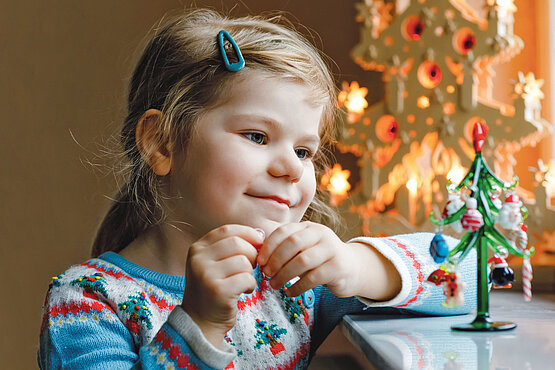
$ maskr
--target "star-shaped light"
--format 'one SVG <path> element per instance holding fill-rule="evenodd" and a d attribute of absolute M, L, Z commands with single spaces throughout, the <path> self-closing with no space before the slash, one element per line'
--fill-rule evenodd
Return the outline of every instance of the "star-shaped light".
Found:
<path fill-rule="evenodd" d="M 519 81 L 515 85 L 515 92 L 520 95 L 526 100 L 537 101 L 544 98 L 544 93 L 540 90 L 544 83 L 544 79 L 536 79 L 534 73 L 530 72 L 526 75 L 519 71 Z"/>
<path fill-rule="evenodd" d="M 350 175 L 350 170 L 343 170 L 340 164 L 336 163 L 327 173 L 322 176 L 321 181 L 321 187 L 330 192 L 331 197 L 330 199 L 330 203 L 332 206 L 336 206 L 341 203 L 341 201 L 347 197 L 347 193 L 351 188 L 351 186 L 347 180 Z"/>
<path fill-rule="evenodd" d="M 382 31 L 388 27 L 393 18 L 391 14 L 392 12 L 393 3 L 389 3 L 385 4 L 383 0 L 364 0 L 363 2 L 354 4 L 358 11 L 356 18 L 357 22 L 364 22 L 365 26 L 371 28 L 372 36 L 374 38 L 378 38 Z"/>
<path fill-rule="evenodd" d="M 534 174 L 534 178 L 537 184 L 539 184 L 545 188 L 547 196 L 550 199 L 555 196 L 555 162 L 552 158 L 546 166 L 541 158 L 538 161 L 538 168 L 531 167 L 530 169 Z"/>
<path fill-rule="evenodd" d="M 338 102 L 340 107 L 344 106 L 347 110 L 349 114 L 348 121 L 352 123 L 359 119 L 364 111 L 364 109 L 368 107 L 368 103 L 365 98 L 368 93 L 368 89 L 364 87 L 360 87 L 357 81 L 352 81 L 350 85 L 346 82 L 342 82 L 342 91 L 339 92 L 338 97 Z"/>

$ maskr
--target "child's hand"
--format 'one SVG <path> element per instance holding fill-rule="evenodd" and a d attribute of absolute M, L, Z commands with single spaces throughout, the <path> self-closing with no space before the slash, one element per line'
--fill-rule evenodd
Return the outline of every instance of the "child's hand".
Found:
<path fill-rule="evenodd" d="M 211 231 L 190 246 L 187 258 L 185 290 L 182 307 L 199 326 L 208 340 L 212 342 L 215 346 L 220 347 L 225 335 L 235 324 L 238 297 L 243 293 L 251 293 L 256 287 L 256 281 L 252 273 L 258 250 L 252 245 L 261 244 L 265 237 L 254 228 L 240 225 L 225 225 Z"/>
<path fill-rule="evenodd" d="M 265 241 L 257 260 L 258 264 L 263 266 L 263 272 L 271 278 L 270 285 L 275 289 L 279 289 L 294 277 L 299 276 L 300 280 L 286 290 L 289 296 L 297 296 L 307 290 L 319 285 L 326 285 L 331 292 L 337 296 L 346 297 L 354 295 L 356 288 L 353 283 L 357 281 L 358 268 L 359 264 L 355 263 L 355 257 L 348 246 L 330 229 L 322 224 L 307 222 L 285 224 L 274 231 Z"/>

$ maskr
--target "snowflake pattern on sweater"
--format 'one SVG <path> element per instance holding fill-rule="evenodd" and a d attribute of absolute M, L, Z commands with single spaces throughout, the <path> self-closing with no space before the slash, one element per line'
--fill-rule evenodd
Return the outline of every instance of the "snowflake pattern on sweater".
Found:
<path fill-rule="evenodd" d="M 424 278 L 436 265 L 427 252 L 433 234 L 423 233 L 386 238 L 358 238 L 354 240 L 372 245 L 393 263 L 401 275 L 402 288 L 398 296 L 387 302 L 372 302 L 364 299 L 336 297 L 321 285 L 297 297 L 289 298 L 285 293 L 287 286 L 278 290 L 272 289 L 258 267 L 253 271 L 258 287 L 250 294 L 244 294 L 239 298 L 236 325 L 226 336 L 223 350 L 217 349 L 206 340 L 198 327 L 180 307 L 185 284 L 184 277 L 172 276 L 154 272 L 133 264 L 115 253 L 110 252 L 71 268 L 54 278 L 49 287 L 43 310 L 38 359 L 40 368 L 95 368 L 128 369 L 137 364 L 145 368 L 171 368 L 205 369 L 211 368 L 268 369 L 306 368 L 316 349 L 345 314 L 381 312 L 379 307 L 390 307 L 431 314 L 455 314 L 469 312 L 475 304 L 476 278 L 475 258 L 466 258 L 459 270 L 469 286 L 465 293 L 466 305 L 449 310 L 440 305 L 443 300 L 442 292 L 424 283 Z M 453 239 L 446 238 L 451 247 L 457 242 Z"/>

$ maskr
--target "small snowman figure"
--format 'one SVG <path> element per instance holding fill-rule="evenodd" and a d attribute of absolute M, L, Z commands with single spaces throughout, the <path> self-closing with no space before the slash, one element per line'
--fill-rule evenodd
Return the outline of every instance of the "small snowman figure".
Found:
<path fill-rule="evenodd" d="M 465 213 L 461 216 L 461 224 L 464 230 L 471 231 L 475 231 L 482 227 L 484 223 L 482 214 L 477 210 L 477 200 L 474 198 L 468 198 L 466 202 L 467 209 Z"/>
<path fill-rule="evenodd" d="M 501 210 L 503 203 L 500 198 L 500 193 L 496 191 L 491 193 L 490 192 L 489 196 L 492 203 L 498 211 Z M 497 217 L 497 213 L 492 213 L 491 215 L 494 222 L 496 221 Z"/>
<path fill-rule="evenodd" d="M 501 209 L 503 204 L 499 197 L 499 194 L 497 193 L 494 193 L 490 194 L 490 199 L 495 207 L 500 210 Z"/>
<path fill-rule="evenodd" d="M 448 193 L 448 200 L 442 213 L 443 218 L 445 219 L 449 217 L 455 213 L 463 207 L 465 203 L 461 198 L 459 193 Z M 456 232 L 461 233 L 463 230 L 460 219 L 449 224 Z"/>
<path fill-rule="evenodd" d="M 496 221 L 499 225 L 505 229 L 512 230 L 518 230 L 520 225 L 523 220 L 521 212 L 522 203 L 519 198 L 517 194 L 511 194 L 506 198 L 500 211 L 498 217 Z"/>

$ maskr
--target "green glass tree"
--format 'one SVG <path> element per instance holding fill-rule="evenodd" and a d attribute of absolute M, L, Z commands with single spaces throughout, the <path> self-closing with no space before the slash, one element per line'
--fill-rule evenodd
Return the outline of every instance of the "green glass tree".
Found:
<path fill-rule="evenodd" d="M 473 144 L 476 155 L 470 169 L 462 181 L 456 187 L 449 186 L 450 195 L 465 191 L 470 193 L 465 203 L 459 198 L 459 203 L 449 209 L 449 205 L 455 197 L 450 199 L 440 220 L 436 219 L 433 212 L 429 215 L 431 220 L 436 226 L 451 224 L 467 231 L 455 248 L 447 253 L 445 242 L 440 234 L 436 235 L 430 247 L 430 252 L 436 262 L 444 262 L 441 268 L 433 272 L 427 280 L 438 285 L 443 284 L 447 298 L 445 306 L 460 303 L 460 290 L 464 284 L 459 282 L 456 267 L 467 255 L 472 248 L 476 247 L 478 269 L 477 280 L 477 316 L 471 323 L 453 326 L 452 330 L 469 331 L 485 331 L 508 330 L 517 327 L 513 322 L 495 322 L 490 319 L 489 310 L 489 292 L 488 285 L 491 281 L 495 287 L 509 287 L 513 277 L 512 272 L 503 258 L 510 253 L 524 259 L 526 264 L 534 253 L 534 247 L 527 249 L 526 228 L 521 222 L 527 217 L 527 210 L 513 193 L 518 181 L 517 177 L 512 184 L 501 181 L 491 171 L 481 153 L 487 135 L 488 127 L 482 123 L 475 123 L 473 130 Z M 495 227 L 496 223 L 509 231 L 509 240 Z M 503 205 L 498 197 L 502 191 L 507 194 Z M 488 260 L 488 247 L 494 252 L 495 257 Z M 488 277 L 488 266 L 491 262 L 492 270 Z"/>

